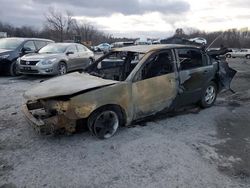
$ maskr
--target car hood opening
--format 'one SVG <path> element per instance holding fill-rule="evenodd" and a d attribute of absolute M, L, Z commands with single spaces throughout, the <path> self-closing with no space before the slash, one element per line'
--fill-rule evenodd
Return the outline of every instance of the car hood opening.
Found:
<path fill-rule="evenodd" d="M 33 100 L 49 98 L 63 96 L 72 95 L 79 92 L 92 89 L 110 85 L 117 83 L 119 81 L 108 80 L 93 76 L 86 73 L 80 73 L 77 72 L 69 74 L 63 76 L 59 76 L 55 78 L 53 78 L 43 82 L 27 91 L 24 94 L 24 98 L 28 100 Z"/>

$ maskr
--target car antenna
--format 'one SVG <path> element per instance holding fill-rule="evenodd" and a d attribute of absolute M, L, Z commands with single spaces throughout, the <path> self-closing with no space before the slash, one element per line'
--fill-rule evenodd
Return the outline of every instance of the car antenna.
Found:
<path fill-rule="evenodd" d="M 220 37 L 225 33 L 223 32 L 215 38 L 205 50 L 207 53 L 208 48 L 209 49 Z"/>

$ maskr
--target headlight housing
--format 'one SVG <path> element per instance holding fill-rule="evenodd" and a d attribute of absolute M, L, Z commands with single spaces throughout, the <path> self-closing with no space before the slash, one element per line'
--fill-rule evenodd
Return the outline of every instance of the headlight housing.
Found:
<path fill-rule="evenodd" d="M 56 63 L 57 58 L 51 58 L 53 59 L 42 60 L 39 62 L 43 65 L 50 65 L 54 63 L 55 61 Z"/>
<path fill-rule="evenodd" d="M 7 54 L 5 55 L 0 55 L 0 59 L 5 59 L 9 57 L 11 55 Z"/>
<path fill-rule="evenodd" d="M 20 64 L 21 58 L 19 58 L 21 57 L 17 58 L 17 63 Z"/>

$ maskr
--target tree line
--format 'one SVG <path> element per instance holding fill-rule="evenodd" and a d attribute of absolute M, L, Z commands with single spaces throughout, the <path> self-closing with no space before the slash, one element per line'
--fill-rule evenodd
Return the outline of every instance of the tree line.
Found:
<path fill-rule="evenodd" d="M 10 24 L 6 23 L 0 21 L 0 32 L 7 32 L 10 37 L 14 36 L 17 37 L 33 37 L 46 38 L 51 39 L 57 42 L 60 42 L 74 40 L 74 36 L 79 36 L 81 40 L 86 42 L 91 41 L 92 45 L 96 45 L 100 43 L 105 42 L 112 43 L 117 41 L 121 41 L 136 40 L 134 39 L 120 38 L 116 38 L 109 34 L 105 33 L 97 28 L 91 24 L 87 22 L 82 21 L 78 21 L 74 18 L 73 14 L 68 11 L 62 12 L 56 10 L 51 7 L 45 15 L 45 20 L 42 28 L 38 29 L 31 26 L 16 27 Z M 215 38 L 218 38 L 211 47 L 219 47 L 222 45 L 232 48 L 250 48 L 250 33 L 247 28 L 241 29 L 232 29 L 222 32 L 223 31 L 213 32 L 206 32 L 191 28 L 184 29 L 178 28 L 173 36 L 189 39 L 187 38 L 202 37 L 207 40 L 208 44 L 212 43 Z"/>
<path fill-rule="evenodd" d="M 191 28 L 186 29 L 185 31 L 181 28 L 177 28 L 175 34 L 173 35 L 178 37 L 185 38 L 190 38 L 201 37 L 206 39 L 207 40 L 207 44 L 210 45 L 213 41 L 214 43 L 210 46 L 212 47 L 217 48 L 221 46 L 222 45 L 226 47 L 233 48 L 250 48 L 250 31 L 248 31 L 248 28 L 236 29 L 230 29 L 225 31 L 207 32 L 198 30 Z M 216 40 L 216 41 L 213 40 L 217 39 Z"/>

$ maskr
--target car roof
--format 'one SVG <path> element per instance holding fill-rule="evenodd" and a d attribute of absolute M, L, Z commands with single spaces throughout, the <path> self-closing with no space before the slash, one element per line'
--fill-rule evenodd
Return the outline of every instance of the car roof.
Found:
<path fill-rule="evenodd" d="M 9 37 L 4 39 L 16 39 L 25 41 L 28 40 L 39 40 L 44 41 L 55 42 L 53 40 L 40 38 L 29 38 L 15 37 Z"/>
<path fill-rule="evenodd" d="M 48 44 L 50 45 L 59 45 L 64 46 L 77 45 L 81 45 L 83 44 L 75 43 L 64 43 L 59 42 L 55 43 Z"/>
<path fill-rule="evenodd" d="M 191 45 L 187 45 L 173 44 L 158 44 L 154 45 L 141 45 L 131 46 L 119 48 L 115 48 L 111 51 L 124 52 L 134 52 L 143 53 L 147 53 L 151 51 L 160 50 L 176 48 L 184 48 L 182 47 L 189 48 L 193 48 L 200 49 L 199 47 Z"/>

